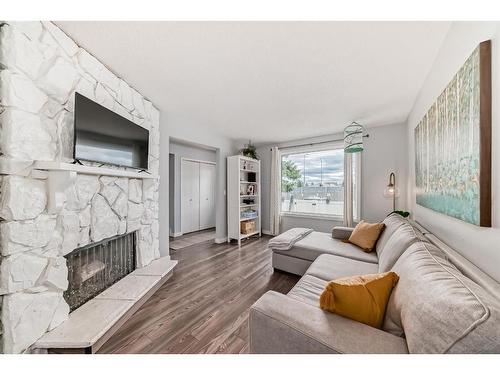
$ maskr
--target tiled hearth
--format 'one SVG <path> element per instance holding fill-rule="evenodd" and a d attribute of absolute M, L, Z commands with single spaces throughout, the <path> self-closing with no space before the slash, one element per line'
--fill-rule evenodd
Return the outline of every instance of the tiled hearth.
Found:
<path fill-rule="evenodd" d="M 154 261 L 147 266 L 134 271 L 70 314 L 69 319 L 60 326 L 44 335 L 33 347 L 35 353 L 95 353 L 109 337 L 120 328 L 127 318 L 131 316 L 155 291 L 169 279 L 177 262 L 164 257 Z"/>

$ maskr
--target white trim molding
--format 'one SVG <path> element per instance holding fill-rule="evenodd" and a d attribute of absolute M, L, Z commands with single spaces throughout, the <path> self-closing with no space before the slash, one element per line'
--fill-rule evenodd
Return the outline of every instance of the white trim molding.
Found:
<path fill-rule="evenodd" d="M 286 217 L 293 217 L 302 218 L 313 219 L 322 220 L 337 221 L 341 222 L 343 221 L 343 217 L 338 215 L 332 215 L 315 213 L 293 212 L 281 212 L 280 215 Z"/>
<path fill-rule="evenodd" d="M 181 157 L 181 164 L 182 162 L 183 161 L 187 161 L 201 163 L 214 165 L 218 164 L 215 162 L 203 160 L 201 160 L 185 157 Z"/>
<path fill-rule="evenodd" d="M 221 244 L 227 242 L 228 237 L 227 239 L 227 237 L 222 237 L 224 238 L 217 238 L 213 241 L 217 244 Z"/>

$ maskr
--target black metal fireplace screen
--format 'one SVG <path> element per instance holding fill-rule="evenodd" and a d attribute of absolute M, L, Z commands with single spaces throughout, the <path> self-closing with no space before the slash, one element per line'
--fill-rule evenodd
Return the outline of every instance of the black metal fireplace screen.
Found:
<path fill-rule="evenodd" d="M 136 262 L 135 256 L 136 242 L 136 237 L 135 232 L 124 235 L 113 237 L 75 250 L 66 256 L 67 261 L 69 286 L 67 290 L 64 294 L 64 298 L 70 307 L 70 311 L 73 311 L 134 270 Z"/>

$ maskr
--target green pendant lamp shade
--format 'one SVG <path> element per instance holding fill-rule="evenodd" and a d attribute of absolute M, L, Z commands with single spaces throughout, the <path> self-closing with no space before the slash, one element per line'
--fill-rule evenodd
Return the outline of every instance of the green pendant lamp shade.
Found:
<path fill-rule="evenodd" d="M 344 128 L 344 153 L 355 153 L 363 151 L 363 145 L 364 127 L 356 122 L 352 122 L 351 124 Z"/>

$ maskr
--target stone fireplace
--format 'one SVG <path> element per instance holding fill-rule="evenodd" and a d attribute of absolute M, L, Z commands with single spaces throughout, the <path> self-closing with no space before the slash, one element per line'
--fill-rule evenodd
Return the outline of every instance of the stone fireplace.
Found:
<path fill-rule="evenodd" d="M 63 323 L 68 317 L 69 312 L 95 293 L 88 290 L 107 286 L 135 268 L 141 269 L 160 257 L 158 235 L 159 112 L 153 104 L 76 43 L 51 22 L 5 22 L 0 24 L 0 206 L 0 349 L 6 353 L 19 353 L 27 351 L 42 336 Z M 73 112 L 75 91 L 80 93 L 149 130 L 150 137 L 148 162 L 150 174 L 140 174 L 135 171 L 111 166 L 76 166 L 72 164 L 73 146 Z M 133 240 L 134 253 L 125 255 L 108 242 L 124 235 L 124 242 Z M 122 256 L 118 274 L 108 267 L 108 259 Z M 96 256 L 95 260 L 79 266 L 76 261 L 84 256 L 82 248 L 88 250 L 87 256 Z M 75 285 L 91 284 L 86 292 L 75 295 Z"/>

